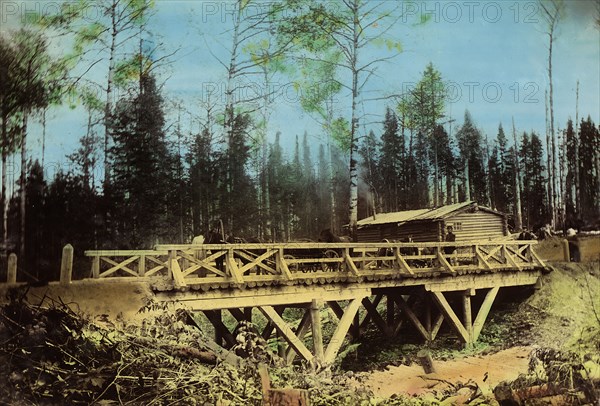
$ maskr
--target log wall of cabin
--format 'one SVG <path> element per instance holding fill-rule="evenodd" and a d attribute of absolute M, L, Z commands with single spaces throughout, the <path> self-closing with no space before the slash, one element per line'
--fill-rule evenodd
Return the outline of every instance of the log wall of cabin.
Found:
<path fill-rule="evenodd" d="M 448 225 L 452 225 L 457 240 L 484 240 L 501 238 L 506 235 L 506 222 L 504 217 L 496 214 L 479 210 L 471 213 L 461 213 L 445 219 L 444 231 Z"/>

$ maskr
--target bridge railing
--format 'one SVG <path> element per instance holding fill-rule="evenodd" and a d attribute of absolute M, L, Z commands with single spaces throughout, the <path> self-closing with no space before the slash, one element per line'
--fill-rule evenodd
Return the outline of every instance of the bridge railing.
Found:
<path fill-rule="evenodd" d="M 498 241 L 480 242 L 378 243 L 299 243 L 271 244 L 158 245 L 155 250 L 139 251 L 85 251 L 92 260 L 91 276 L 95 278 L 118 277 L 161 277 L 173 281 L 174 286 L 203 285 L 222 287 L 246 285 L 252 287 L 266 284 L 315 283 L 382 279 L 404 277 L 416 277 L 434 274 L 460 274 L 473 272 L 532 269 L 546 266 L 532 250 L 537 241 L 502 240 Z"/>

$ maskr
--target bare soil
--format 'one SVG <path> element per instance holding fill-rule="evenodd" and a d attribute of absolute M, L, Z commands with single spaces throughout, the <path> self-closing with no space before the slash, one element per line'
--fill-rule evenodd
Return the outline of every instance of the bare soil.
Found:
<path fill-rule="evenodd" d="M 434 361 L 435 373 L 425 374 L 422 367 L 418 364 L 391 366 L 382 371 L 360 374 L 352 380 L 358 385 L 363 385 L 370 389 L 377 398 L 385 398 L 401 394 L 407 394 L 411 396 L 418 396 L 428 393 L 439 395 L 451 389 L 458 383 L 474 383 L 482 390 L 483 394 L 491 394 L 494 387 L 502 381 L 516 379 L 519 375 L 527 372 L 531 347 L 515 347 L 492 354 L 442 361 Z"/>

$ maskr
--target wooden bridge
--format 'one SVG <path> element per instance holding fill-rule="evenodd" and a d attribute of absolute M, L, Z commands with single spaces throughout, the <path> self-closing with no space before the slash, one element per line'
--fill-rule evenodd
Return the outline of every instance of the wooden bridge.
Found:
<path fill-rule="evenodd" d="M 467 346 L 477 341 L 496 296 L 501 287 L 536 285 L 546 266 L 533 250 L 536 241 L 505 240 L 484 242 L 420 243 L 304 243 L 270 244 L 174 245 L 158 245 L 155 250 L 139 251 L 85 251 L 92 260 L 91 277 L 96 278 L 142 278 L 151 284 L 159 302 L 176 302 L 193 311 L 203 312 L 214 327 L 217 342 L 228 349 L 236 345 L 235 329 L 229 329 L 223 319 L 226 310 L 238 323 L 252 321 L 253 309 L 257 309 L 268 321 L 260 333 L 266 340 L 274 335 L 280 338 L 279 353 L 290 363 L 298 356 L 315 365 L 328 365 L 334 361 L 347 335 L 357 339 L 368 323 L 373 323 L 385 336 L 395 336 L 407 322 L 427 341 L 434 340 L 445 321 Z M 323 318 L 331 314 L 336 316 L 337 324 L 331 337 L 326 343 L 322 331 Z M 284 312 L 290 308 L 299 309 L 302 316 L 299 322 L 291 322 Z"/>

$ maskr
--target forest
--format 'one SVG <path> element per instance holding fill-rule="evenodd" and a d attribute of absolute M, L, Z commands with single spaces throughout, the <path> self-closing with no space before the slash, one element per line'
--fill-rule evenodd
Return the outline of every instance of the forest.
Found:
<path fill-rule="evenodd" d="M 91 1 L 67 2 L 53 13 L 31 14 L 18 28 L 0 34 L 0 95 L 2 170 L 2 275 L 9 252 L 19 257 L 19 273 L 32 280 L 56 279 L 61 249 L 67 242 L 74 245 L 79 259 L 84 249 L 143 249 L 159 243 L 186 243 L 219 223 L 231 235 L 268 241 L 315 241 L 321 229 L 353 234 L 357 220 L 378 213 L 440 206 L 468 200 L 506 213 L 511 231 L 535 230 L 547 224 L 555 231 L 600 229 L 600 128 L 590 116 L 595 112 L 582 110 L 573 102 L 576 117 L 554 117 L 552 68 L 554 31 L 565 15 L 565 2 L 540 0 L 541 24 L 547 39 L 548 80 L 545 133 L 517 130 L 515 123 L 499 123 L 496 134 L 484 134 L 468 109 L 458 125 L 447 116 L 450 102 L 446 77 L 432 62 L 422 67 L 421 78 L 403 93 L 386 99 L 377 113 L 381 118 L 367 127 L 365 113 L 359 106 L 365 96 L 364 85 L 374 81 L 375 67 L 403 51 L 400 43 L 388 36 L 389 29 L 400 22 L 399 9 L 387 9 L 391 1 L 375 7 L 362 0 L 316 3 L 303 0 L 287 0 L 247 12 L 253 1 L 232 1 L 228 55 L 220 60 L 226 85 L 222 99 L 208 97 L 200 107 L 174 104 L 165 90 L 166 70 L 178 52 L 146 46 L 156 3 L 148 0 L 112 0 L 101 3 L 102 11 L 94 22 L 84 17 Z M 87 124 L 65 166 L 48 177 L 43 142 L 41 154 L 28 154 L 27 142 L 34 121 L 45 137 L 47 113 L 66 105 L 84 112 Z M 275 103 L 267 92 L 237 94 L 238 87 L 260 82 L 260 89 L 268 89 L 275 76 L 288 78 L 295 88 L 304 90 L 297 104 L 320 124 L 320 135 L 297 129 L 271 133 L 269 124 Z M 187 107 L 200 117 L 195 125 L 184 125 L 182 116 Z M 59 38 L 67 38 L 64 54 L 57 56 L 51 45 Z M 12 185 L 8 175 L 10 162 L 18 162 L 19 171 Z M 378 47 L 375 57 L 365 59 L 368 47 Z M 427 26 L 427 17 L 418 23 Z"/>

